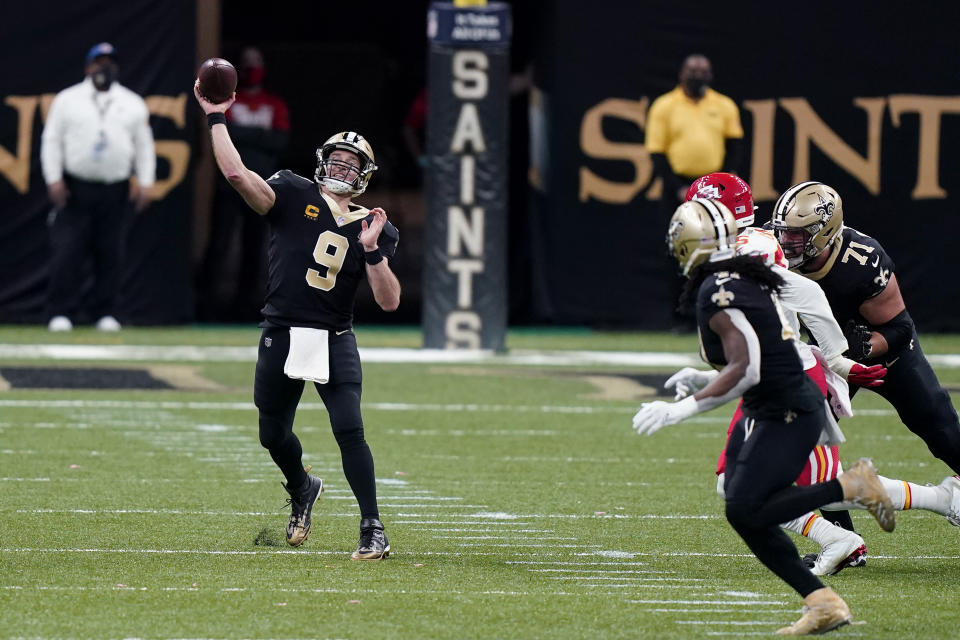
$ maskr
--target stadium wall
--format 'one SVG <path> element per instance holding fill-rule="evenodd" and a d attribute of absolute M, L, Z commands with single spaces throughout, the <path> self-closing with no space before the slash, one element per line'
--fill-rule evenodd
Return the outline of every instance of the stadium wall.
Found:
<path fill-rule="evenodd" d="M 678 69 L 688 53 L 703 53 L 713 62 L 715 88 L 738 102 L 746 134 L 747 178 L 753 187 L 759 223 L 769 220 L 774 200 L 787 186 L 810 178 L 828 183 L 842 194 L 846 224 L 877 238 L 894 258 L 905 300 L 921 331 L 960 331 L 960 296 L 953 278 L 960 227 L 960 161 L 952 143 L 960 138 L 960 95 L 951 63 L 960 57 L 960 43 L 953 33 L 960 5 L 937 3 L 937 8 L 885 12 L 865 3 L 806 2 L 799 14 L 772 3 L 694 5 L 690 3 L 557 0 L 543 9 L 535 58 L 535 86 L 531 99 L 531 181 L 533 185 L 532 244 L 535 318 L 543 322 L 669 328 L 672 299 L 664 256 L 665 216 L 658 211 L 659 181 L 651 179 L 652 165 L 643 144 L 646 110 L 655 98 L 676 86 Z"/>
<path fill-rule="evenodd" d="M 121 296 L 121 321 L 137 324 L 165 324 L 189 321 L 193 315 L 192 286 L 190 280 L 193 192 L 191 164 L 197 113 L 189 82 L 195 72 L 196 3 L 192 0 L 156 2 L 149 0 L 85 0 L 71 3 L 16 3 L 7 14 L 5 36 L 0 41 L 0 67 L 4 68 L 0 102 L 0 322 L 15 323 L 43 322 L 49 262 L 49 245 L 46 222 L 50 206 L 39 162 L 40 134 L 51 102 L 57 92 L 83 79 L 85 52 L 98 41 L 111 41 L 117 48 L 121 83 L 144 97 L 150 111 L 158 161 L 154 203 L 140 214 L 129 218 Z M 86 271 L 78 264 L 77 286 L 90 286 Z"/>

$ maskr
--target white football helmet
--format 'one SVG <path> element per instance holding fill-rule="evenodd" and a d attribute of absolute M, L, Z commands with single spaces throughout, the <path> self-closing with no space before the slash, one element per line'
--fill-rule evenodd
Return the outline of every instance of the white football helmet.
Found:
<path fill-rule="evenodd" d="M 316 151 L 317 165 L 315 179 L 331 192 L 340 195 L 348 194 L 359 195 L 365 191 L 373 172 L 379 168 L 374 161 L 374 154 L 371 146 L 365 138 L 356 132 L 348 131 L 338 133 L 331 137 Z M 360 167 L 329 157 L 335 150 L 348 151 L 358 156 Z"/>

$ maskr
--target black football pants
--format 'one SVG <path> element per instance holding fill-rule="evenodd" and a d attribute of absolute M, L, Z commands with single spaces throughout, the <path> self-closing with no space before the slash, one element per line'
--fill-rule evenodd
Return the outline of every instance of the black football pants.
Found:
<path fill-rule="evenodd" d="M 333 433 L 339 446 L 344 474 L 358 502 L 362 518 L 379 518 L 373 460 L 369 447 L 365 440 L 360 408 L 361 390 L 361 371 L 355 336 L 352 331 L 339 335 L 330 331 L 330 382 L 314 385 L 328 412 Z M 260 339 L 255 378 L 254 399 L 259 411 L 259 437 L 286 478 L 288 487 L 300 487 L 307 477 L 302 467 L 302 444 L 293 432 L 295 412 L 304 388 L 304 381 L 289 378 L 282 372 L 289 347 L 289 330 L 285 328 L 264 328 Z"/>
<path fill-rule="evenodd" d="M 735 426 L 727 445 L 725 485 L 726 517 L 750 549 L 764 565 L 804 597 L 825 585 L 805 568 L 792 541 L 780 528 L 780 524 L 800 516 L 830 502 L 843 500 L 842 488 L 837 480 L 800 487 L 794 484 L 810 452 L 817 443 L 825 417 L 822 410 L 808 413 L 793 413 L 789 423 L 782 419 L 756 419 L 743 416 Z"/>
<path fill-rule="evenodd" d="M 923 354 L 915 332 L 911 343 L 896 356 L 892 355 L 870 360 L 870 364 L 890 363 L 882 386 L 870 389 L 886 399 L 897 411 L 902 422 L 912 432 L 922 438 L 934 456 L 942 460 L 956 473 L 960 474 L 960 421 L 947 391 L 942 388 L 931 366 Z M 851 398 L 860 387 L 851 384 L 850 391 Z"/>
<path fill-rule="evenodd" d="M 64 176 L 70 195 L 66 205 L 53 216 L 50 231 L 52 256 L 48 296 L 48 317 L 63 315 L 75 320 L 84 291 L 85 266 L 90 260 L 93 270 L 92 312 L 95 319 L 108 315 L 118 315 L 116 305 L 120 283 L 122 242 L 125 214 L 129 206 L 128 200 L 129 186 L 127 181 L 107 184 L 90 182 Z"/>

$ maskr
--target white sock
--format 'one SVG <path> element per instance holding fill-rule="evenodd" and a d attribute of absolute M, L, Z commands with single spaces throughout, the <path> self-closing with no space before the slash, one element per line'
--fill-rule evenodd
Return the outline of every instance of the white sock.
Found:
<path fill-rule="evenodd" d="M 886 492 L 890 498 L 895 510 L 902 510 L 910 507 L 904 505 L 908 504 L 907 496 L 908 494 L 906 485 L 910 484 L 903 481 L 887 478 L 879 475 L 878 477 Z"/>
<path fill-rule="evenodd" d="M 810 518 L 818 518 L 815 513 L 809 512 L 809 513 L 789 521 L 780 525 L 783 528 L 793 532 L 799 535 L 806 536 L 804 530 L 807 523 Z"/>
<path fill-rule="evenodd" d="M 925 486 L 900 480 L 878 476 L 879 479 L 896 510 L 921 509 L 928 510 L 946 516 L 950 507 L 951 494 L 938 486 Z M 828 510 L 842 510 L 865 509 L 865 507 L 857 503 L 845 501 L 826 505 L 821 509 Z"/>
<path fill-rule="evenodd" d="M 806 536 L 818 544 L 822 547 L 849 532 L 844 529 L 822 517 L 811 514 L 814 519 L 807 525 L 808 531 Z"/>
<path fill-rule="evenodd" d="M 931 511 L 943 515 L 947 515 L 950 509 L 951 493 L 938 486 L 928 486 L 905 482 L 901 483 L 906 486 L 905 493 L 909 496 L 903 509 L 922 509 Z"/>

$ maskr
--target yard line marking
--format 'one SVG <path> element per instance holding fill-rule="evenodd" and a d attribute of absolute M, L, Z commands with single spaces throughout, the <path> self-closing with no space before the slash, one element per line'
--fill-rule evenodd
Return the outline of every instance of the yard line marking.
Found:
<path fill-rule="evenodd" d="M 407 363 L 435 364 L 454 363 L 478 363 L 527 366 L 612 365 L 650 367 L 681 367 L 702 364 L 698 356 L 683 352 L 645 352 L 625 351 L 513 349 L 506 353 L 499 353 L 492 350 L 456 350 L 386 347 L 377 348 L 361 347 L 359 351 L 361 360 L 368 363 L 402 364 Z M 257 358 L 257 346 L 144 345 L 0 344 L 0 358 L 19 359 L 159 361 L 255 362 Z M 926 354 L 927 359 L 936 366 L 960 369 L 960 354 Z"/>
<path fill-rule="evenodd" d="M 744 636 L 770 636 L 770 631 L 744 631 L 742 628 L 735 631 L 707 631 L 707 636 L 736 636 L 740 638 Z M 844 636 L 859 635 L 854 633 L 845 633 Z"/>
<path fill-rule="evenodd" d="M 16 513 L 49 514 L 63 513 L 89 515 L 108 514 L 158 515 L 199 515 L 222 516 L 276 516 L 282 511 L 272 512 L 234 512 L 212 511 L 200 511 L 165 509 L 154 510 L 150 509 L 24 509 L 0 509 L 0 512 L 11 511 Z"/>
<path fill-rule="evenodd" d="M 679 620 L 674 622 L 676 624 L 699 625 L 728 625 L 741 626 L 791 624 L 788 622 L 784 622 L 783 620 L 765 621 L 724 621 L 710 620 L 706 621 L 690 620 Z"/>
<path fill-rule="evenodd" d="M 599 546 L 600 545 L 586 544 L 556 544 L 544 545 L 532 544 L 533 547 L 567 548 L 575 549 L 592 548 Z M 479 544 L 475 543 L 466 543 L 460 546 L 465 547 L 516 547 L 517 543 L 506 543 L 502 544 L 496 543 Z"/>
<path fill-rule="evenodd" d="M 515 532 L 504 532 L 508 535 L 490 536 L 459 536 L 437 535 L 431 537 L 434 539 L 474 540 L 499 540 L 508 539 L 510 534 Z M 549 536 L 538 536 L 537 540 L 577 540 L 577 537 Z"/>
<path fill-rule="evenodd" d="M 616 588 L 621 589 L 625 588 L 640 589 L 671 589 L 678 590 L 683 589 L 692 590 L 700 589 L 700 585 L 670 585 L 652 584 L 624 583 L 620 584 L 608 583 L 600 583 L 580 582 L 575 586 L 593 588 Z"/>
<path fill-rule="evenodd" d="M 526 564 L 539 565 L 543 564 L 556 565 L 563 565 L 586 566 L 596 565 L 611 566 L 627 566 L 632 565 L 639 566 L 643 566 L 647 563 L 633 561 L 627 562 L 599 561 L 589 562 L 562 560 L 564 561 L 525 560 L 521 561 L 506 561 L 506 564 Z M 674 571 L 664 570 L 664 573 L 677 573 Z"/>
<path fill-rule="evenodd" d="M 413 525 L 417 524 L 432 525 L 485 525 L 492 524 L 488 521 L 466 521 L 456 520 L 448 521 L 426 520 L 393 520 L 391 524 L 398 525 Z M 496 523 L 500 526 L 524 526 L 532 523 L 527 522 L 506 522 Z M 421 530 L 415 528 L 412 530 Z"/>
<path fill-rule="evenodd" d="M 407 529 L 413 531 L 436 532 L 452 532 L 475 533 L 485 533 L 498 531 L 497 529 L 483 528 L 446 528 L 424 527 L 411 527 Z M 513 529 L 502 532 L 506 534 L 523 533 L 552 533 L 553 531 L 549 529 Z M 395 525 L 402 524 L 394 522 Z"/>
<path fill-rule="evenodd" d="M 201 550 L 179 549 L 117 549 L 95 548 L 47 548 L 5 547 L 0 549 L 0 553 L 92 553 L 115 554 L 180 555 L 246 556 L 266 555 L 345 556 L 349 554 L 349 550 L 330 550 L 314 551 L 287 549 L 267 550 Z M 503 555 L 495 552 L 466 552 L 461 551 L 426 551 L 406 552 L 406 558 L 411 559 L 423 556 L 455 556 L 467 554 L 474 555 Z"/>
<path fill-rule="evenodd" d="M 698 605 L 711 604 L 744 607 L 742 606 L 765 605 L 787 605 L 791 603 L 785 601 L 771 600 L 737 601 L 683 600 L 654 600 L 644 599 L 642 600 L 626 600 L 625 602 L 633 604 L 683 604 Z"/>
<path fill-rule="evenodd" d="M 667 613 L 705 613 L 709 614 L 724 613 L 745 613 L 744 609 L 692 608 L 653 608 L 648 611 Z M 758 612 L 762 611 L 770 613 L 783 611 L 783 607 L 759 607 L 754 610 Z"/>
<path fill-rule="evenodd" d="M 419 403 L 363 402 L 362 407 L 369 410 L 425 412 L 496 412 L 591 414 L 633 414 L 636 408 L 609 406 L 571 406 L 549 405 L 535 406 L 519 405 L 456 403 L 449 404 Z M 251 402 L 210 402 L 91 400 L 7 400 L 0 400 L 0 407 L 21 408 L 62 408 L 66 409 L 81 408 L 162 410 L 234 410 L 255 412 L 257 407 Z M 298 411 L 326 411 L 326 407 L 320 402 L 300 402 Z M 713 422 L 728 422 L 728 419 L 709 418 Z M 556 432 L 542 432 L 548 436 Z M 88 423 L 83 428 L 91 428 Z M 500 431 L 491 433 L 505 433 Z"/>
<path fill-rule="evenodd" d="M 123 591 L 146 592 L 154 591 L 171 592 L 198 592 L 203 591 L 221 593 L 242 593 L 255 592 L 249 587 L 227 587 L 204 589 L 197 587 L 169 587 L 122 585 L 93 587 L 77 585 L 64 586 L 54 585 L 0 585 L 0 590 L 15 591 L 62 591 L 69 592 L 78 591 L 82 592 Z M 479 591 L 441 590 L 413 590 L 405 589 L 402 593 L 418 595 L 470 595 L 523 597 L 536 596 L 570 596 L 580 598 L 586 595 L 601 596 L 614 595 L 608 592 L 578 593 L 574 592 L 554 591 L 538 592 L 499 590 L 492 589 Z M 354 594 L 361 593 L 394 595 L 398 592 L 393 590 L 359 589 L 340 589 L 325 587 L 303 588 L 263 588 L 259 587 L 255 590 L 276 593 L 313 593 Z"/>
<path fill-rule="evenodd" d="M 387 495 L 385 496 L 378 496 L 378 500 L 393 500 L 414 499 L 428 501 L 459 501 L 465 499 L 462 497 L 452 497 L 413 495 Z M 330 496 L 329 499 L 354 499 L 352 492 L 347 496 Z M 346 493 L 347 489 L 341 490 Z M 455 505 L 459 507 L 464 505 Z M 426 505 L 429 506 L 437 506 L 435 505 Z"/>
<path fill-rule="evenodd" d="M 538 569 L 528 568 L 527 570 L 531 572 L 549 572 L 580 573 L 597 574 L 598 571 L 604 574 L 633 574 L 660 575 L 668 573 L 676 573 L 676 572 L 653 570 L 609 570 L 592 568 L 586 569 L 555 568 L 547 569 Z M 662 580 L 706 581 L 706 579 L 696 578 L 656 578 Z M 577 576 L 581 579 L 589 576 Z M 621 565 L 611 565 L 614 566 L 623 566 Z"/>
<path fill-rule="evenodd" d="M 551 576 L 550 579 L 555 580 L 590 580 L 633 581 L 641 582 L 672 581 L 701 582 L 707 582 L 707 579 L 695 578 L 671 577 L 658 577 L 618 576 L 588 575 L 586 576 Z M 691 588 L 699 588 L 703 585 L 691 585 Z M 608 572 L 611 573 L 625 573 L 623 572 Z"/>

